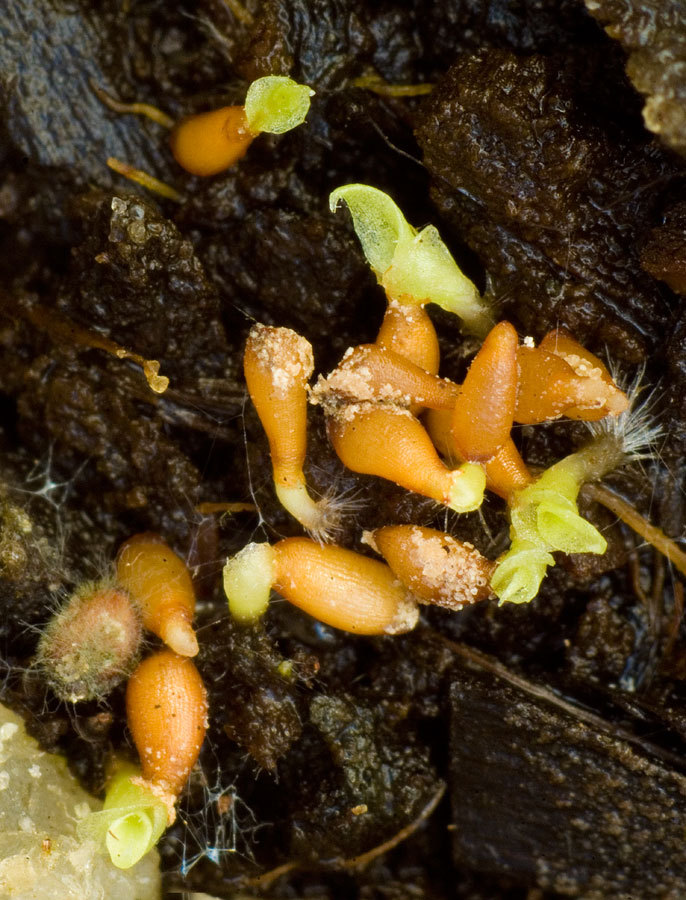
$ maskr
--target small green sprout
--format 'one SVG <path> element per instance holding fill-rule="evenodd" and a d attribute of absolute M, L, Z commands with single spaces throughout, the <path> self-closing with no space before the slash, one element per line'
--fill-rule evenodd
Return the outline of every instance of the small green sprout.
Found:
<path fill-rule="evenodd" d="M 266 612 L 273 583 L 276 579 L 275 559 L 274 550 L 270 544 L 253 542 L 247 545 L 233 557 L 227 560 L 223 570 L 223 584 L 232 617 L 241 624 L 250 624 L 255 622 Z"/>
<path fill-rule="evenodd" d="M 77 831 L 82 840 L 91 839 L 107 849 L 112 862 L 117 868 L 124 869 L 132 867 L 156 845 L 168 825 L 168 807 L 143 781 L 138 770 L 131 766 L 124 766 L 114 775 L 107 789 L 103 810 L 91 813 L 77 824 Z"/>
<path fill-rule="evenodd" d="M 541 547 L 525 540 L 513 540 L 510 549 L 500 560 L 490 582 L 492 590 L 498 596 L 501 606 L 503 602 L 520 603 L 530 602 L 537 594 L 542 580 L 548 567 L 554 565 L 554 559 L 551 554 Z"/>
<path fill-rule="evenodd" d="M 335 189 L 330 196 L 330 207 L 334 213 L 342 200 L 346 203 L 352 216 L 354 227 L 368 262 L 391 300 L 419 304 L 434 303 L 461 318 L 466 330 L 483 337 L 493 325 L 493 318 L 474 285 L 460 270 L 434 226 L 430 225 L 418 232 L 407 222 L 399 208 L 387 194 L 376 188 L 362 184 L 349 184 Z"/>
<path fill-rule="evenodd" d="M 510 500 L 510 533 L 512 544 L 509 550 L 500 560 L 491 580 L 491 586 L 501 602 L 525 603 L 536 596 L 548 566 L 555 565 L 551 552 L 605 554 L 608 543 L 597 529 L 579 514 L 577 504 L 578 491 L 585 482 L 599 479 L 626 460 L 627 456 L 621 434 L 599 432 L 598 436 L 583 449 L 566 457 L 546 470 L 533 484 L 513 494 Z"/>
<path fill-rule="evenodd" d="M 310 107 L 310 99 L 315 93 L 309 86 L 300 84 L 285 76 L 272 75 L 260 78 L 253 82 L 248 89 L 244 105 L 245 114 L 250 130 L 255 133 L 266 132 L 276 134 L 282 134 L 296 127 L 304 122 Z"/>
<path fill-rule="evenodd" d="M 244 106 L 228 106 L 184 118 L 175 125 L 170 135 L 170 147 L 175 159 L 186 171 L 199 176 L 212 176 L 224 171 L 243 157 L 254 139 L 262 132 L 281 134 L 299 126 L 305 119 L 310 107 L 310 97 L 315 93 L 308 86 L 299 84 L 284 76 L 267 76 L 254 81 L 248 89 Z"/>

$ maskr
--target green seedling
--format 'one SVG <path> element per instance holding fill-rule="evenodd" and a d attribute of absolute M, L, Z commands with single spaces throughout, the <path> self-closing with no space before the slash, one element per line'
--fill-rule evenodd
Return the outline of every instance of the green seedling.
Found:
<path fill-rule="evenodd" d="M 627 431 L 628 418 L 621 422 L 594 425 L 595 437 L 587 446 L 550 467 L 533 484 L 513 494 L 510 500 L 511 549 L 500 559 L 490 584 L 501 602 L 527 603 L 536 596 L 548 566 L 555 564 L 551 552 L 605 554 L 608 543 L 597 529 L 579 514 L 577 504 L 578 491 L 585 482 L 596 481 L 631 458 L 639 457 L 640 446 L 633 431 Z M 643 433 L 649 441 L 653 435 L 642 422 Z"/>
<path fill-rule="evenodd" d="M 390 300 L 423 306 L 428 303 L 433 303 L 458 316 L 467 330 L 479 336 L 485 336 L 494 323 L 490 311 L 481 298 L 475 286 L 461 271 L 434 226 L 430 224 L 419 232 L 409 224 L 396 204 L 387 194 L 376 188 L 362 184 L 350 184 L 335 189 L 330 196 L 330 208 L 335 212 L 341 201 L 345 202 L 351 212 L 354 227 L 368 262 Z"/>
<path fill-rule="evenodd" d="M 103 810 L 91 813 L 77 824 L 77 831 L 82 840 L 91 839 L 107 850 L 112 862 L 117 868 L 124 869 L 132 867 L 156 845 L 168 825 L 168 807 L 143 781 L 138 770 L 131 766 L 125 766 L 120 769 L 112 779 L 107 789 Z"/>

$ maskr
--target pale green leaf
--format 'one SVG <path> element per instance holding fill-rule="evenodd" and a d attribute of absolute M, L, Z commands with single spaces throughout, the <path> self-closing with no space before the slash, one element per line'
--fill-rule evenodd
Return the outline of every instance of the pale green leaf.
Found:
<path fill-rule="evenodd" d="M 554 559 L 551 554 L 540 548 L 532 546 L 525 542 L 514 542 L 511 548 L 500 560 L 491 579 L 491 588 L 498 597 L 500 604 L 507 602 L 519 604 L 529 602 L 538 594 L 541 582 L 549 566 L 554 565 Z"/>
<path fill-rule="evenodd" d="M 314 95 L 314 91 L 306 85 L 302 85 L 285 76 L 265 76 L 254 81 L 250 86 L 247 93 L 244 106 L 246 117 L 250 130 L 256 133 L 263 132 L 279 134 L 289 131 L 304 122 L 310 107 L 310 97 Z"/>
<path fill-rule="evenodd" d="M 575 511 L 571 510 L 563 504 L 550 502 L 544 502 L 537 507 L 537 521 L 538 531 L 541 537 L 551 548 L 569 553 L 587 553 L 604 554 L 607 549 L 607 542 L 597 529 Z"/>
<path fill-rule="evenodd" d="M 330 194 L 330 209 L 335 212 L 341 201 L 345 202 L 352 216 L 354 228 L 368 263 L 380 280 L 386 271 L 393 263 L 398 244 L 411 242 L 415 235 L 414 229 L 408 224 L 400 210 L 389 195 L 373 187 L 362 184 L 348 184 L 338 188 Z"/>
<path fill-rule="evenodd" d="M 77 824 L 77 832 L 82 839 L 92 839 L 107 849 L 114 866 L 125 869 L 134 865 L 156 845 L 167 826 L 167 806 L 143 784 L 133 784 L 130 777 L 141 774 L 127 766 L 113 778 L 107 790 L 103 810 L 89 814 Z"/>

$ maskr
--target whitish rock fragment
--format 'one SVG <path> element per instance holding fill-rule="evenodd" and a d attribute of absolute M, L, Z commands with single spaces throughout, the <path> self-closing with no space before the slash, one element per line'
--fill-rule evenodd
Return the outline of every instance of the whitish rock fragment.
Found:
<path fill-rule="evenodd" d="M 76 836 L 76 821 L 101 805 L 84 791 L 69 772 L 63 758 L 40 750 L 36 742 L 26 734 L 21 718 L 0 704 L 0 900 L 143 900 L 158 900 L 160 893 L 159 861 L 156 853 L 151 853 L 133 868 L 125 872 L 115 868 L 94 842 L 81 842 Z"/>

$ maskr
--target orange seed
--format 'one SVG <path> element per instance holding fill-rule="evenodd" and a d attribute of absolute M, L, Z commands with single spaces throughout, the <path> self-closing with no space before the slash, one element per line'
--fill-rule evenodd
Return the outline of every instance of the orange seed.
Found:
<path fill-rule="evenodd" d="M 629 406 L 629 400 L 625 393 L 618 388 L 604 363 L 579 343 L 562 327 L 548 333 L 540 343 L 539 348 L 563 358 L 574 370 L 577 376 L 590 379 L 596 383 L 603 382 L 605 386 L 603 395 L 604 403 L 600 409 L 576 408 L 568 409 L 564 414 L 569 418 L 577 418 L 589 421 L 600 419 L 606 414 L 617 415 L 627 410 Z"/>
<path fill-rule="evenodd" d="M 192 175 L 209 176 L 220 173 L 231 166 L 244 156 L 250 145 L 257 135 L 249 129 L 243 106 L 227 106 L 216 110 L 187 117 L 179 122 L 172 131 L 170 137 L 170 147 L 175 160 Z"/>
<path fill-rule="evenodd" d="M 474 473 L 465 469 L 451 470 L 441 462 L 428 434 L 419 421 L 409 412 L 397 407 L 363 403 L 350 405 L 328 419 L 328 433 L 337 455 L 346 466 L 354 471 L 378 476 L 389 480 L 407 489 L 431 498 L 461 512 L 473 510 L 481 504 L 481 494 L 477 498 L 472 490 L 468 490 L 468 499 L 463 496 L 464 487 Z M 481 493 L 485 482 L 485 478 L 481 484 Z"/>
<path fill-rule="evenodd" d="M 275 488 L 281 504 L 309 531 L 320 540 L 327 540 L 336 529 L 341 510 L 335 500 L 327 498 L 315 502 L 309 495 L 303 470 L 307 441 L 307 386 L 314 367 L 312 348 L 307 340 L 290 329 L 271 327 L 257 324 L 250 330 L 244 354 L 244 372 L 249 392 L 269 442 Z"/>
<path fill-rule="evenodd" d="M 327 409 L 333 409 L 345 403 L 369 401 L 393 404 L 410 408 L 418 404 L 432 408 L 449 409 L 453 406 L 460 386 L 431 374 L 394 351 L 375 344 L 367 344 L 348 349 L 338 367 L 325 378 L 321 377 L 311 393 L 311 402 L 320 403 Z"/>
<path fill-rule="evenodd" d="M 491 458 L 510 436 L 517 394 L 517 333 L 510 323 L 503 321 L 496 325 L 489 333 L 469 368 L 454 408 L 452 424 L 452 440 L 461 459 L 484 462 Z"/>
<path fill-rule="evenodd" d="M 141 611 L 143 626 L 161 638 L 169 647 L 182 656 L 195 656 L 198 651 L 198 645 L 192 623 L 195 607 L 195 592 L 187 566 L 157 534 L 142 533 L 129 538 L 120 548 L 116 565 L 117 581 L 130 595 Z"/>
<path fill-rule="evenodd" d="M 306 538 L 288 538 L 274 545 L 275 576 L 274 589 L 291 603 L 317 619 L 336 628 L 359 634 L 393 634 L 412 630 L 418 618 L 416 602 L 398 582 L 388 566 L 349 550 L 332 545 L 322 546 Z"/>
<path fill-rule="evenodd" d="M 314 368 L 312 348 L 308 341 L 290 329 L 255 324 L 249 333 L 244 355 L 244 372 L 249 392 L 269 441 L 275 483 L 287 487 L 293 487 L 305 480 L 301 470 L 305 461 L 307 432 L 307 385 Z"/>
<path fill-rule="evenodd" d="M 205 687 L 193 662 L 168 650 L 163 650 L 144 660 L 134 672 L 128 682 L 126 698 L 127 722 L 139 755 L 143 780 L 158 791 L 173 812 L 173 806 L 183 788 L 196 761 L 206 732 L 208 707 Z"/>
<path fill-rule="evenodd" d="M 384 557 L 392 570 L 401 581 L 421 602 L 458 610 L 464 606 L 487 598 L 491 592 L 489 583 L 495 564 L 480 554 L 471 544 L 459 541 L 450 535 L 430 528 L 411 525 L 395 525 L 383 527 L 365 535 L 365 541 Z"/>
<path fill-rule="evenodd" d="M 623 410 L 626 398 L 613 383 L 608 383 L 602 379 L 598 369 L 590 370 L 584 362 L 578 368 L 585 374 L 579 374 L 562 356 L 551 353 L 543 349 L 523 346 L 519 348 L 517 356 L 519 367 L 519 386 L 515 416 L 517 422 L 524 424 L 535 424 L 564 416 L 577 419 L 596 420 L 605 417 L 612 409 Z"/>

